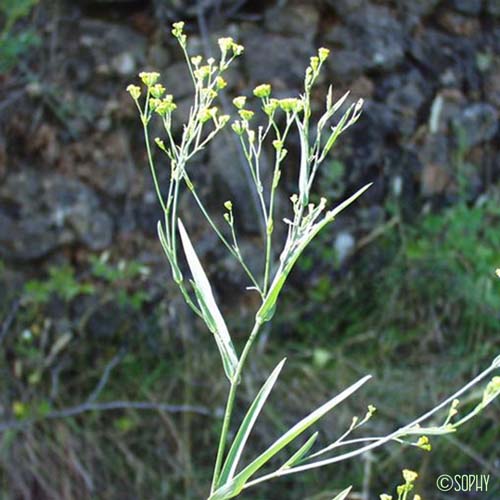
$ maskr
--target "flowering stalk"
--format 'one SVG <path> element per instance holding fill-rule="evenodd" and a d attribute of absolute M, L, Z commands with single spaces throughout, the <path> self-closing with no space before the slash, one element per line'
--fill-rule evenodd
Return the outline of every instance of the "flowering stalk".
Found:
<path fill-rule="evenodd" d="M 218 60 L 189 55 L 183 22 L 173 24 L 172 33 L 182 49 L 194 87 L 194 100 L 180 138 L 176 139 L 171 127 L 176 105 L 173 98 L 159 82 L 159 74 L 155 72 L 143 73 L 139 75 L 146 92 L 143 100 L 141 87 L 132 84 L 127 88 L 137 107 L 142 121 L 148 161 L 163 217 L 158 223 L 158 236 L 171 268 L 173 278 L 188 305 L 204 322 L 214 337 L 229 384 L 229 388 L 216 457 L 209 500 L 225 500 L 238 496 L 242 490 L 278 476 L 300 472 L 350 458 L 392 440 L 402 442 L 404 437 L 417 434 L 419 438 L 413 445 L 423 449 L 431 449 L 427 435 L 452 432 L 479 412 L 500 393 L 498 377 L 491 382 L 480 405 L 460 420 L 452 424 L 457 404 L 455 398 L 474 385 L 500 365 L 499 357 L 491 367 L 454 395 L 447 420 L 440 426 L 422 428 L 418 425 L 450 402 L 446 401 L 415 421 L 388 435 L 381 437 L 345 439 L 372 417 L 376 409 L 371 405 L 363 419 L 354 418 L 352 424 L 335 442 L 312 453 L 317 434 L 313 434 L 281 467 L 265 476 L 255 477 L 259 470 L 286 447 L 299 438 L 320 418 L 358 390 L 371 376 L 364 377 L 322 405 L 291 428 L 249 464 L 239 470 L 239 462 L 252 429 L 283 367 L 285 360 L 278 364 L 256 396 L 228 447 L 229 434 L 237 391 L 247 358 L 263 324 L 273 318 L 279 296 L 293 267 L 303 251 L 322 229 L 371 186 L 365 186 L 334 208 L 327 209 L 327 200 L 323 197 L 317 205 L 311 202 L 311 192 L 317 172 L 341 134 L 360 118 L 362 99 L 349 105 L 334 126 L 328 126 L 334 116 L 347 103 L 348 93 L 334 103 L 332 87 L 328 89 L 325 111 L 317 121 L 312 135 L 311 91 L 329 54 L 323 47 L 311 59 L 305 75 L 303 95 L 281 99 L 273 98 L 271 85 L 264 83 L 254 89 L 253 94 L 260 102 L 265 124 L 254 127 L 255 113 L 247 107 L 247 96 L 238 96 L 233 101 L 238 117 L 230 126 L 238 137 L 257 195 L 265 224 L 263 269 L 262 278 L 257 278 L 245 262 L 239 246 L 234 222 L 237 209 L 229 199 L 224 204 L 224 216 L 229 235 L 218 227 L 206 209 L 189 174 L 189 161 L 202 151 L 230 120 L 229 115 L 221 115 L 214 103 L 218 94 L 226 85 L 223 74 L 244 49 L 231 38 L 219 38 L 220 56 Z M 232 256 L 238 261 L 261 301 L 255 315 L 254 324 L 242 350 L 238 355 L 206 274 L 179 216 L 179 199 L 183 186 L 190 192 L 209 225 Z M 293 127 L 298 131 L 301 146 L 297 190 L 290 198 L 292 217 L 283 219 L 289 230 L 276 261 L 273 252 L 275 198 L 287 153 L 286 142 Z M 170 179 L 165 197 L 159 185 L 149 135 L 149 124 L 155 114 L 163 124 L 166 137 L 153 140 L 157 147 L 166 155 L 170 169 Z M 274 164 L 269 185 L 264 184 L 261 169 L 261 156 L 268 143 L 273 148 Z M 179 237 L 192 278 L 190 290 L 186 285 L 179 263 L 177 242 Z M 331 454 L 341 447 L 359 445 L 357 449 L 321 460 L 316 460 L 320 455 Z M 346 498 L 348 488 L 337 499 Z"/>

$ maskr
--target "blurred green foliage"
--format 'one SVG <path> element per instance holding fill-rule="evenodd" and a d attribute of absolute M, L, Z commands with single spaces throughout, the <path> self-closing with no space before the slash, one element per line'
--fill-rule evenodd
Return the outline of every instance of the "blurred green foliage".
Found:
<path fill-rule="evenodd" d="M 17 22 L 28 16 L 32 9 L 38 2 L 38 0 L 2 0 L 0 3 L 0 15 L 3 22 L 3 27 L 0 32 L 0 73 L 6 72 L 12 69 L 17 63 L 19 59 L 32 47 L 37 45 L 40 41 L 38 35 L 31 29 L 16 30 L 15 26 Z"/>
<path fill-rule="evenodd" d="M 345 339 L 373 330 L 387 340 L 392 339 L 386 346 L 391 350 L 399 343 L 404 344 L 412 339 L 428 337 L 429 333 L 438 331 L 446 338 L 449 334 L 463 341 L 452 343 L 452 349 L 461 352 L 471 347 L 471 341 L 487 333 L 498 331 L 498 305 L 500 301 L 500 286 L 495 275 L 500 245 L 500 234 L 496 228 L 500 222 L 500 206 L 494 196 L 472 207 L 462 202 L 438 212 L 423 215 L 414 226 L 400 222 L 396 228 L 380 237 L 378 241 L 353 263 L 347 279 L 337 282 L 337 276 L 321 272 L 313 284 L 304 291 L 307 297 L 301 299 L 302 308 L 286 311 L 294 317 L 294 329 L 301 335 L 317 337 L 319 331 Z M 331 261 L 332 247 L 325 247 L 318 254 L 325 265 Z"/>
<path fill-rule="evenodd" d="M 32 280 L 27 282 L 25 286 L 25 290 L 29 299 L 34 303 L 43 304 L 48 302 L 52 296 L 56 296 L 65 302 L 69 302 L 79 295 L 92 293 L 96 290 L 93 285 L 89 283 L 81 283 L 75 275 L 75 269 L 68 265 L 49 267 L 48 278 L 41 280 Z"/>

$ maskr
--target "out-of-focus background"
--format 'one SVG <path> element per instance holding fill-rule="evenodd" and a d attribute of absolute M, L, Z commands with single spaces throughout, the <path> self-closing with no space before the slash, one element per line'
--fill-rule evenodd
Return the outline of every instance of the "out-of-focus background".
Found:
<path fill-rule="evenodd" d="M 493 272 L 500 263 L 500 22 L 499 0 L 198 0 L 73 0 L 0 0 L 0 498 L 7 500 L 130 499 L 199 499 L 206 494 L 227 386 L 210 333 L 190 315 L 173 284 L 154 230 L 160 213 L 147 168 L 140 122 L 125 88 L 144 69 L 157 70 L 178 103 L 178 128 L 191 100 L 191 87 L 181 53 L 170 35 L 171 22 L 185 20 L 191 52 L 208 56 L 216 52 L 218 36 L 233 37 L 247 49 L 229 74 L 224 106 L 231 112 L 231 97 L 250 94 L 254 85 L 269 81 L 278 96 L 298 95 L 309 58 L 322 45 L 332 52 L 314 98 L 319 110 L 330 82 L 339 97 L 346 89 L 367 101 L 360 121 L 343 136 L 320 173 L 317 190 L 333 204 L 371 180 L 374 187 L 319 237 L 294 271 L 273 323 L 262 335 L 240 393 L 238 418 L 276 362 L 287 354 L 287 368 L 250 441 L 253 454 L 289 425 L 362 374 L 373 373 L 374 381 L 320 424 L 322 443 L 336 438 L 370 402 L 379 408 L 369 428 L 375 434 L 386 432 L 431 407 L 491 362 L 500 344 L 500 285 Z M 241 495 L 248 499 L 331 499 L 339 489 L 354 484 L 352 499 L 374 499 L 398 485 L 402 467 L 420 472 L 417 490 L 427 499 L 469 499 L 464 493 L 440 493 L 434 484 L 439 473 L 491 474 L 490 491 L 470 498 L 500 498 L 499 405 L 495 404 L 455 435 L 434 439 L 432 453 L 394 444 L 360 460 L 271 483 Z M 261 243 L 254 205 L 240 158 L 230 133 L 219 136 L 190 169 L 215 220 L 222 221 L 223 201 L 231 199 L 236 208 L 242 249 L 254 269 L 260 269 Z M 237 346 L 242 345 L 257 305 L 244 276 L 207 228 L 187 196 L 182 198 L 183 216 L 214 285 Z M 298 144 L 293 136 L 280 194 L 283 216 L 296 178 Z M 466 409 L 477 402 L 480 391 L 462 403 Z M 163 184 L 168 180 L 168 166 L 159 164 Z"/>

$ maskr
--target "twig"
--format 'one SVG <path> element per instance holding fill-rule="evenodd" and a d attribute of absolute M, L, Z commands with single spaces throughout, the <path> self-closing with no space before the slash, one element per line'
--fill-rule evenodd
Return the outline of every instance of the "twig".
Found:
<path fill-rule="evenodd" d="M 92 403 L 97 400 L 107 383 L 109 379 L 111 372 L 123 358 L 126 351 L 122 348 L 110 361 L 105 368 L 101 377 L 95 389 L 89 396 L 86 401 L 86 403 Z"/>
<path fill-rule="evenodd" d="M 214 413 L 207 408 L 202 406 L 182 405 L 175 405 L 159 403 L 153 403 L 145 401 L 118 401 L 98 403 L 85 403 L 75 406 L 54 411 L 43 416 L 24 420 L 13 420 L 0 423 L 0 432 L 11 430 L 20 430 L 45 420 L 61 419 L 70 417 L 91 411 L 107 411 L 125 409 L 152 410 L 162 411 L 172 413 L 178 413 L 189 412 L 211 417 Z"/>

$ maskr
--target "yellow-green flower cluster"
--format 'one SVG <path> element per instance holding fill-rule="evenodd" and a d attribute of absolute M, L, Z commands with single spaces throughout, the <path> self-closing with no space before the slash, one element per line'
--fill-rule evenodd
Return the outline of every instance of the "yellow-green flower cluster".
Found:
<path fill-rule="evenodd" d="M 154 111 L 161 116 L 165 116 L 168 114 L 173 112 L 178 106 L 173 102 L 173 97 L 170 93 L 162 99 L 156 99 Z M 150 102 L 153 100 L 151 98 Z"/>
<path fill-rule="evenodd" d="M 318 76 L 320 72 L 322 64 L 329 57 L 330 50 L 323 47 L 318 50 L 318 54 L 310 58 L 310 66 L 306 69 L 305 84 L 306 90 L 310 89 L 313 84 Z"/>
<path fill-rule="evenodd" d="M 423 450 L 427 451 L 431 451 L 432 447 L 429 438 L 426 436 L 420 436 L 416 444 L 416 446 Z"/>
<path fill-rule="evenodd" d="M 211 119 L 216 120 L 218 109 L 217 107 L 213 106 L 214 107 L 206 108 L 202 109 L 199 114 L 199 118 L 202 124 L 203 123 L 204 123 Z"/>
<path fill-rule="evenodd" d="M 411 491 L 414 487 L 414 481 L 418 478 L 418 474 L 413 471 L 405 468 L 402 472 L 403 477 L 406 483 L 397 487 L 397 492 L 399 496 L 401 496 Z"/>
<path fill-rule="evenodd" d="M 232 123 L 231 127 L 234 132 L 238 135 L 241 136 L 248 127 L 248 122 L 236 120 Z"/>
<path fill-rule="evenodd" d="M 240 111 L 239 109 L 239 114 L 243 121 L 244 120 L 249 121 L 253 118 L 254 114 L 254 112 L 250 110 L 245 109 L 241 109 Z"/>
<path fill-rule="evenodd" d="M 294 112 L 298 112 L 302 110 L 303 108 L 303 103 L 300 99 L 294 98 L 283 98 L 285 99 L 280 99 L 278 102 L 280 108 L 287 113 Z"/>
<path fill-rule="evenodd" d="M 242 45 L 237 44 L 231 37 L 225 37 L 223 38 L 219 38 L 218 42 L 221 54 L 221 69 L 225 69 L 227 67 L 225 62 L 227 57 L 233 58 L 241 55 L 245 49 Z"/>
<path fill-rule="evenodd" d="M 175 38 L 177 38 L 181 46 L 185 46 L 187 38 L 183 31 L 185 23 L 181 21 L 182 22 L 177 22 L 172 25 L 172 33 Z"/>
<path fill-rule="evenodd" d="M 246 97 L 244 96 L 239 96 L 235 98 L 234 98 L 232 102 L 235 107 L 240 110 L 245 106 L 246 102 Z"/>
<path fill-rule="evenodd" d="M 136 100 L 140 97 L 141 93 L 141 91 L 140 87 L 136 85 L 131 84 L 129 85 L 128 85 L 126 89 L 134 100 Z"/>
<path fill-rule="evenodd" d="M 318 50 L 318 56 L 320 61 L 323 62 L 327 59 L 330 53 L 330 50 L 326 48 L 323 47 Z"/>
<path fill-rule="evenodd" d="M 139 77 L 147 89 L 149 112 L 155 112 L 161 116 L 165 116 L 175 110 L 177 106 L 173 101 L 173 96 L 170 94 L 165 95 L 166 89 L 161 83 L 156 83 L 161 75 L 157 72 L 140 72 Z M 134 100 L 137 102 L 141 94 L 141 90 L 139 86 L 133 84 L 129 84 L 126 89 Z M 148 112 L 148 116 L 144 115 L 142 119 L 149 120 L 150 116 Z"/>
<path fill-rule="evenodd" d="M 160 76 L 161 75 L 157 72 L 141 72 L 140 74 L 139 72 L 139 77 L 145 85 L 149 88 L 156 84 Z"/>
<path fill-rule="evenodd" d="M 273 115 L 276 110 L 279 106 L 279 100 L 274 98 L 270 98 L 267 102 L 264 103 L 263 109 L 266 115 L 271 116 Z"/>
<path fill-rule="evenodd" d="M 269 97 L 271 93 L 271 85 L 269 84 L 262 84 L 254 88 L 253 93 L 256 97 L 263 99 Z"/>

